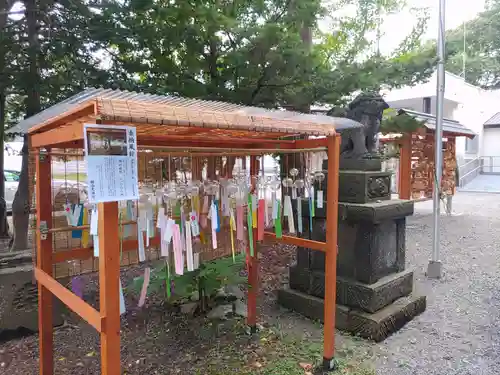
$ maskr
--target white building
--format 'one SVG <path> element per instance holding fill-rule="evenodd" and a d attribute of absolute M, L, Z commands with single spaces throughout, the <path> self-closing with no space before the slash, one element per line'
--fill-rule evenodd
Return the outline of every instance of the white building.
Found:
<path fill-rule="evenodd" d="M 500 112 L 500 93 L 496 91 L 489 91 L 466 83 L 464 79 L 447 71 L 445 75 L 444 118 L 457 121 L 477 134 L 476 138 L 470 140 L 463 137 L 457 138 L 456 151 L 459 165 L 464 165 L 467 161 L 486 156 L 493 152 L 500 154 L 500 139 L 500 127 L 493 129 L 484 128 L 484 124 L 497 113 Z M 434 73 L 427 82 L 411 87 L 405 87 L 384 92 L 385 99 L 391 107 L 398 109 L 403 108 L 435 115 L 436 111 L 436 99 L 437 73 Z"/>

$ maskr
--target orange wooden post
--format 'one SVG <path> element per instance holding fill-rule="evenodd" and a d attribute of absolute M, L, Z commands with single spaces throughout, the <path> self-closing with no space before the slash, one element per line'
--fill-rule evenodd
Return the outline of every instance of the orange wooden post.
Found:
<path fill-rule="evenodd" d="M 257 298 L 259 287 L 259 267 L 258 254 L 257 233 L 257 229 L 253 228 L 247 228 L 253 231 L 253 240 L 254 256 L 250 258 L 250 253 L 248 250 L 248 281 L 249 285 L 248 296 L 248 307 L 247 305 L 248 315 L 247 322 L 251 333 L 255 333 L 257 330 Z M 252 192 L 256 187 L 256 183 L 254 178 L 258 175 L 259 168 L 258 161 L 256 156 L 250 156 L 250 174 L 252 182 Z"/>
<path fill-rule="evenodd" d="M 412 137 L 411 133 L 409 134 L 404 134 L 401 140 L 400 147 L 399 174 L 398 188 L 399 190 L 399 199 L 412 199 L 411 189 L 412 190 L 411 172 L 412 144 Z"/>
<path fill-rule="evenodd" d="M 326 238 L 325 271 L 325 288 L 324 311 L 324 342 L 323 369 L 327 371 L 333 370 L 337 367 L 334 356 L 335 352 L 336 291 L 337 271 L 338 207 L 339 175 L 340 135 L 336 135 L 328 138 L 328 169 L 327 192 Z"/>
<path fill-rule="evenodd" d="M 51 159 L 48 153 L 38 152 L 36 158 L 36 196 L 37 218 L 36 245 L 37 250 L 36 261 L 36 267 L 51 276 L 52 272 L 52 234 L 46 231 L 42 234 L 40 229 L 44 227 L 48 230 L 52 223 L 52 209 L 51 204 L 52 200 L 51 185 Z M 53 375 L 54 371 L 53 350 L 53 295 L 47 288 L 38 283 L 38 313 L 39 335 L 39 371 L 40 375 Z"/>
<path fill-rule="evenodd" d="M 98 227 L 99 249 L 99 275 L 100 297 L 100 310 L 101 316 L 105 318 L 101 333 L 101 375 L 121 375 L 120 346 L 120 303 L 119 288 L 120 266 L 120 250 L 118 226 L 118 202 L 98 203 L 98 213 L 99 223 Z"/>

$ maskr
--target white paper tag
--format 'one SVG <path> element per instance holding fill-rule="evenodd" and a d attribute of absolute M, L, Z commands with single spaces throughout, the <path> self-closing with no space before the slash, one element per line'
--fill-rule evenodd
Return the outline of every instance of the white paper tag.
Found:
<path fill-rule="evenodd" d="M 93 235 L 93 243 L 94 257 L 99 257 L 99 237 L 97 235 Z"/>
<path fill-rule="evenodd" d="M 251 198 L 252 208 L 252 212 L 256 212 L 257 210 L 257 196 L 254 194 L 252 194 Z"/>
<path fill-rule="evenodd" d="M 73 223 L 72 216 L 72 209 L 71 204 L 64 204 L 63 206 L 65 215 L 66 217 L 68 226 L 72 226 L 72 221 Z"/>
<path fill-rule="evenodd" d="M 158 212 L 156 227 L 158 228 L 162 228 L 163 219 L 165 218 L 165 210 L 163 206 L 159 207 Z"/>
<path fill-rule="evenodd" d="M 74 207 L 74 209 L 72 215 L 72 226 L 78 226 L 78 224 L 83 206 L 84 205 L 78 204 L 77 203 Z"/>
<path fill-rule="evenodd" d="M 144 241 L 143 232 L 139 226 L 138 227 L 138 235 L 137 233 L 138 241 L 138 252 L 139 262 L 143 262 L 146 260 L 145 251 L 145 246 Z"/>
<path fill-rule="evenodd" d="M 163 240 L 168 244 L 172 241 L 173 234 L 173 230 L 175 223 L 175 221 L 166 217 L 166 226 Z"/>
<path fill-rule="evenodd" d="M 191 232 L 192 236 L 195 237 L 200 235 L 200 230 L 199 226 L 198 217 L 196 211 L 192 211 L 190 214 Z"/>
<path fill-rule="evenodd" d="M 145 211 L 143 210 L 142 209 L 139 213 L 138 224 L 137 222 L 138 230 L 141 231 L 146 231 L 147 227 L 147 215 Z"/>
<path fill-rule="evenodd" d="M 317 193 L 317 208 L 323 208 L 323 192 L 322 190 L 318 190 Z"/>
<path fill-rule="evenodd" d="M 292 199 L 297 199 L 297 188 L 293 187 L 292 188 Z"/>
<path fill-rule="evenodd" d="M 90 229 L 90 235 L 98 236 L 98 211 L 97 209 L 93 209 L 91 212 Z"/>
<path fill-rule="evenodd" d="M 198 269 L 199 267 L 199 253 L 194 253 L 193 255 L 194 269 Z"/>
<path fill-rule="evenodd" d="M 275 198 L 273 201 L 272 214 L 272 219 L 274 220 L 278 219 L 278 202 Z"/>

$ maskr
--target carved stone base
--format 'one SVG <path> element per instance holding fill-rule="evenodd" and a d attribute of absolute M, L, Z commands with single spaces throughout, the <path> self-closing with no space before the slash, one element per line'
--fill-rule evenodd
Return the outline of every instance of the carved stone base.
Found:
<path fill-rule="evenodd" d="M 339 201 L 345 203 L 369 203 L 378 201 L 391 199 L 391 172 L 357 171 L 339 171 Z"/>
<path fill-rule="evenodd" d="M 382 341 L 391 334 L 397 331 L 414 318 L 426 310 L 426 297 L 412 295 L 397 300 L 388 306 L 372 314 L 338 304 L 336 310 L 336 328 L 378 342 Z M 295 311 L 311 319 L 323 321 L 324 313 L 324 300 L 301 292 L 289 289 L 285 289 L 278 292 L 278 301 L 282 306 Z"/>
<path fill-rule="evenodd" d="M 383 308 L 389 305 L 396 300 L 411 294 L 413 287 L 413 273 L 410 269 L 405 271 L 392 274 L 381 279 L 373 284 L 366 284 L 354 280 L 341 277 L 337 277 L 337 302 L 348 307 L 360 309 L 369 313 L 374 313 Z M 309 294 L 316 297 L 324 298 L 325 288 L 325 275 L 323 271 L 312 271 L 308 269 L 300 268 L 295 265 L 290 268 L 289 284 L 291 289 Z"/>
<path fill-rule="evenodd" d="M 368 171 L 381 171 L 382 162 L 380 158 L 375 157 L 370 159 L 355 159 L 341 158 L 339 164 L 340 170 L 347 170 Z M 323 169 L 327 169 L 326 164 L 327 160 L 324 163 Z"/>
<path fill-rule="evenodd" d="M 11 267 L 0 268 L 0 338 L 3 333 L 16 331 L 21 329 L 25 331 L 38 332 L 38 290 L 37 285 L 33 283 L 33 272 L 31 264 L 18 264 Z M 64 324 L 63 314 L 64 306 L 57 298 L 53 298 L 53 325 L 58 326 Z"/>

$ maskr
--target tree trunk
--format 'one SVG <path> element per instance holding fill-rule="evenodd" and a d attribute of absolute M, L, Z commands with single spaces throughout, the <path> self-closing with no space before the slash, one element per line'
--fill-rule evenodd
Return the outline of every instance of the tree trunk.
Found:
<path fill-rule="evenodd" d="M 12 211 L 14 230 L 11 251 L 16 251 L 23 250 L 28 248 L 28 241 L 29 219 L 31 207 L 29 200 L 29 151 L 28 136 L 24 134 L 24 141 L 22 151 L 22 165 L 18 189 L 14 198 Z M 28 78 L 26 85 L 26 117 L 31 117 L 40 111 L 39 83 L 40 77 L 38 69 L 39 47 L 38 40 L 36 0 L 26 0 L 24 1 L 29 43 L 28 50 L 29 67 Z M 40 181 L 35 182 L 40 184 Z"/>
<path fill-rule="evenodd" d="M 6 43 L 4 40 L 4 30 L 7 23 L 8 12 L 12 6 L 13 2 L 12 0 L 0 0 L 0 83 L 0 239 L 9 238 L 9 228 L 7 220 L 7 211 L 5 197 L 4 159 L 4 141 L 6 96 L 6 91 L 8 83 L 6 79 L 7 75 L 5 70 L 6 64 Z"/>
<path fill-rule="evenodd" d="M 0 89 L 0 239 L 4 239 L 9 238 L 9 228 L 7 220 L 7 210 L 5 196 L 5 189 L 4 166 L 4 140 L 5 118 L 5 109 L 6 101 L 5 90 Z"/>

